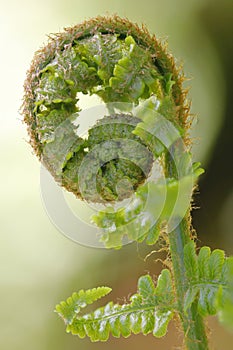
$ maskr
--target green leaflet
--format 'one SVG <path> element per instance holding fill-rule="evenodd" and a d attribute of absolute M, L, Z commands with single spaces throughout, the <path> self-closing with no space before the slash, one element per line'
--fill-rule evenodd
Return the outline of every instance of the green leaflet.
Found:
<path fill-rule="evenodd" d="M 172 73 L 168 73 L 166 74 L 165 74 L 163 78 L 165 87 L 164 89 L 167 94 L 171 93 L 172 86 L 176 83 L 174 82 L 176 81 L 172 80 Z"/>
<path fill-rule="evenodd" d="M 68 117 L 62 124 L 57 127 L 53 134 L 53 139 L 46 143 L 44 147 L 43 156 L 43 161 L 47 167 L 57 178 L 61 178 L 63 170 L 69 161 L 76 154 L 82 153 L 85 146 L 85 141 L 81 138 L 77 136 L 76 131 L 77 127 L 73 125 L 71 120 Z"/>
<path fill-rule="evenodd" d="M 169 149 L 176 141 L 181 140 L 182 135 L 183 131 L 179 128 L 175 127 L 167 118 L 168 113 L 164 114 L 160 113 L 159 111 L 162 107 L 156 109 L 157 100 L 153 101 L 151 98 L 147 103 L 143 104 L 142 107 L 136 110 L 137 115 L 142 121 L 136 127 L 133 133 L 141 138 L 144 143 L 147 144 L 150 149 L 156 156 L 160 156 L 164 151 Z M 181 155 L 182 153 L 178 154 Z"/>
<path fill-rule="evenodd" d="M 81 41 L 81 43 L 76 40 L 77 46 L 77 52 L 81 53 L 82 56 L 89 66 L 93 66 L 97 67 L 97 74 L 98 76 L 104 84 L 108 84 L 109 80 L 113 74 L 113 71 L 116 63 L 121 59 L 122 55 L 122 51 L 126 45 L 123 40 L 118 40 L 118 35 L 101 35 L 99 32 L 92 37 Z"/>
<path fill-rule="evenodd" d="M 173 316 L 173 307 L 174 299 L 173 290 L 170 272 L 164 269 L 159 277 L 156 288 L 151 278 L 149 275 L 141 276 L 138 282 L 138 293 L 133 295 L 130 299 L 130 303 L 122 305 L 110 303 L 88 314 L 80 315 L 79 312 L 84 307 L 100 297 L 106 295 L 111 290 L 105 287 L 95 289 L 84 292 L 74 293 L 72 297 L 63 302 L 56 307 L 56 310 L 63 319 L 67 327 L 67 331 L 82 338 L 88 336 L 93 341 L 106 341 L 111 333 L 115 337 L 128 337 L 132 333 L 136 334 L 141 333 L 145 335 L 152 332 L 155 337 L 163 337 L 166 333 L 168 324 Z"/>
<path fill-rule="evenodd" d="M 180 180 L 170 179 L 166 181 L 150 182 L 139 187 L 135 196 L 127 206 L 116 209 L 112 207 L 108 207 L 104 210 L 102 210 L 92 217 L 92 221 L 100 228 L 100 241 L 104 243 L 105 247 L 118 249 L 121 248 L 125 236 L 131 241 L 143 242 L 145 239 L 147 244 L 151 245 L 156 243 L 159 237 L 161 227 L 164 222 L 170 223 L 174 219 L 183 217 L 188 209 L 191 198 L 193 186 L 202 170 L 199 163 L 194 163 L 189 171 L 189 175 L 184 176 Z M 181 170 L 182 173 L 188 173 L 187 161 L 183 161 L 183 167 Z M 183 158 L 187 158 L 184 153 Z M 180 158 L 180 164 L 182 161 Z"/>
<path fill-rule="evenodd" d="M 81 308 L 85 308 L 88 305 L 103 297 L 111 292 L 111 288 L 107 287 L 97 287 L 99 288 L 95 288 L 87 290 L 88 291 L 81 290 L 77 293 L 73 293 L 72 296 L 67 299 L 66 302 L 62 302 L 58 305 L 56 307 L 56 311 L 64 320 L 66 324 L 71 324 L 74 319 L 75 319 L 76 315 L 80 312 Z"/>
<path fill-rule="evenodd" d="M 198 299 L 198 310 L 200 314 L 204 316 L 218 314 L 223 321 L 227 319 L 230 314 L 226 309 L 226 302 L 231 311 L 233 307 L 232 289 L 233 271 L 233 258 L 225 258 L 224 251 L 217 249 L 211 252 L 209 247 L 202 247 L 198 255 L 196 254 L 194 242 L 189 242 L 184 249 L 184 259 L 187 277 L 189 281 L 189 287 L 186 293 L 184 308 L 186 312 L 196 298 Z M 229 323 L 232 322 L 232 315 L 231 320 Z"/>
<path fill-rule="evenodd" d="M 217 297 L 216 303 L 216 307 L 218 311 L 218 315 L 221 322 L 226 326 L 232 330 L 233 328 L 233 257 L 230 257 L 226 259 L 226 260 L 223 267 L 223 271 L 224 279 L 228 281 L 228 291 L 224 290 L 223 286 L 220 286 Z"/>
<path fill-rule="evenodd" d="M 160 77 L 155 67 L 152 63 L 150 58 L 150 54 L 141 48 L 137 45 L 132 37 L 128 36 L 125 40 L 126 48 L 123 52 L 123 56 L 117 63 L 114 68 L 113 75 L 109 81 L 109 87 L 111 87 L 107 90 L 110 95 L 113 91 L 122 96 L 124 102 L 134 102 L 138 100 L 141 95 L 145 99 L 150 97 L 151 93 L 157 93 L 157 79 Z"/>

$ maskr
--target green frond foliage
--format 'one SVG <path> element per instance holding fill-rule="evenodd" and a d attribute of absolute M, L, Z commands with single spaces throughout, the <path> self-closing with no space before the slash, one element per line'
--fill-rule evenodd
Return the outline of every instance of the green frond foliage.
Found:
<path fill-rule="evenodd" d="M 189 286 L 185 298 L 184 308 L 186 311 L 197 298 L 198 302 L 198 311 L 203 316 L 218 314 L 223 321 L 228 319 L 230 315 L 229 323 L 232 322 L 232 313 L 228 312 L 233 309 L 233 291 L 232 287 L 233 283 L 233 257 L 225 258 L 224 251 L 217 249 L 211 252 L 210 247 L 202 247 L 197 256 L 194 242 L 189 242 L 184 249 L 184 259 Z"/>
<path fill-rule="evenodd" d="M 104 210 L 101 210 L 92 217 L 93 222 L 97 225 L 100 230 L 99 234 L 101 243 L 102 241 L 106 248 L 113 248 L 118 249 L 122 247 L 122 243 L 125 237 L 130 241 L 145 242 L 149 245 L 154 245 L 157 241 L 165 223 L 176 217 L 183 217 L 188 209 L 192 194 L 193 187 L 199 175 L 203 173 L 203 169 L 200 168 L 200 163 L 189 164 L 190 156 L 184 153 L 182 158 L 178 161 L 183 164 L 179 171 L 184 175 L 180 180 L 170 179 L 165 181 L 149 182 L 147 184 L 140 186 L 131 202 L 126 206 L 115 209 L 112 207 L 108 207 Z"/>
<path fill-rule="evenodd" d="M 88 305 L 105 296 L 111 292 L 111 288 L 107 287 L 97 287 L 99 288 L 95 288 L 84 291 L 85 290 L 81 290 L 77 293 L 73 293 L 71 297 L 68 298 L 65 302 L 61 302 L 60 304 L 56 306 L 56 312 L 62 317 L 66 324 L 71 324 L 75 318 L 82 308 L 84 308 Z"/>
<path fill-rule="evenodd" d="M 151 333 L 156 337 L 161 337 L 166 334 L 168 323 L 173 318 L 174 300 L 174 296 L 170 272 L 165 268 L 159 277 L 156 288 L 149 275 L 141 276 L 138 282 L 138 292 L 130 298 L 130 303 L 121 305 L 110 302 L 105 306 L 98 309 L 88 314 L 80 315 L 81 307 L 93 302 L 99 289 L 98 297 L 106 294 L 110 291 L 104 287 L 80 293 L 76 293 L 65 302 L 63 302 L 56 307 L 56 310 L 63 319 L 66 325 L 67 332 L 77 335 L 81 338 L 87 336 L 93 341 L 106 341 L 111 333 L 116 338 L 121 336 L 126 337 L 130 336 L 132 333 L 136 334 L 141 333 L 145 335 Z M 85 296 L 91 293 L 91 297 Z"/>
<path fill-rule="evenodd" d="M 232 330 L 233 330 L 233 257 L 230 257 L 226 259 L 224 270 L 225 279 L 228 281 L 228 285 L 227 294 L 222 285 L 219 289 L 218 296 L 216 302 L 216 307 L 218 311 L 218 316 L 221 322 L 227 327 Z"/>

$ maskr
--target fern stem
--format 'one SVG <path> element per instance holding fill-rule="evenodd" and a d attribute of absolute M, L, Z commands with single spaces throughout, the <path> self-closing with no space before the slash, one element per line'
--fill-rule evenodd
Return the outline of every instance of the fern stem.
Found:
<path fill-rule="evenodd" d="M 185 313 L 184 308 L 184 302 L 185 294 L 188 288 L 188 281 L 186 275 L 184 260 L 184 247 L 191 239 L 189 218 L 187 215 L 181 222 L 173 231 L 169 233 L 169 240 L 171 257 L 173 266 L 173 270 L 177 300 L 179 314 L 185 336 L 185 344 L 187 350 L 209 350 L 205 326 L 203 319 L 197 310 L 197 302 L 194 302 L 190 308 Z"/>
<path fill-rule="evenodd" d="M 169 192 L 174 193 L 179 180 L 174 160 L 170 153 L 174 152 L 174 159 L 179 160 L 182 153 L 187 151 L 182 146 L 190 143 L 186 134 L 189 124 L 189 104 L 186 100 L 187 91 L 182 88 L 183 74 L 176 67 L 174 58 L 166 51 L 166 47 L 147 31 L 145 27 L 140 28 L 126 19 L 114 17 L 97 17 L 50 37 L 49 44 L 36 53 L 25 83 L 25 93 L 23 107 L 24 120 L 27 124 L 32 147 L 58 183 L 81 199 L 94 203 L 110 203 L 131 197 L 132 189 L 126 190 L 124 183 L 121 190 L 115 186 L 123 180 L 130 179 L 135 192 L 144 183 L 152 168 L 154 155 L 164 161 Z M 57 306 L 56 310 L 66 323 L 68 330 L 82 338 L 87 335 L 94 341 L 106 341 L 111 331 L 114 336 L 129 336 L 131 332 L 147 334 L 151 332 L 156 336 L 161 337 L 166 333 L 168 323 L 173 315 L 173 293 L 171 298 L 172 284 L 170 272 L 164 269 L 155 289 L 148 276 L 140 280 L 140 292 L 128 307 L 110 304 L 86 317 L 78 315 L 80 309 L 109 293 L 109 288 L 94 289 L 73 294 L 71 298 Z M 189 210 L 177 227 L 168 234 L 172 262 L 178 312 L 185 336 L 186 350 L 208 350 L 208 342 L 204 321 L 198 309 L 198 302 L 191 300 L 190 307 L 185 309 L 185 298 L 192 279 L 185 264 L 184 248 L 192 239 L 190 224 Z M 110 210 L 101 211 L 92 218 L 99 228 L 103 229 L 104 235 L 101 240 L 107 248 L 120 248 L 126 231 L 121 227 L 132 228 L 129 239 L 141 241 L 146 238 L 148 244 L 154 244 L 158 238 L 159 222 L 146 232 L 144 218 L 140 227 L 134 228 L 140 224 L 139 219 L 144 203 L 139 201 L 139 205 L 127 211 L 123 208 L 115 212 Z M 96 95 L 109 107 L 110 115 L 103 118 L 88 130 L 88 139 L 81 138 L 76 131 L 77 127 L 73 118 L 81 112 L 76 94 L 81 92 L 85 94 Z M 114 139 L 122 139 L 127 142 L 128 159 L 117 143 L 111 143 L 111 158 L 105 157 L 107 146 L 104 150 L 101 145 Z M 129 105 L 138 106 L 141 102 L 145 103 L 146 112 L 144 118 L 138 118 L 128 113 Z M 160 138 L 161 134 L 167 133 L 170 123 L 177 129 L 179 137 L 173 140 L 173 135 L 167 135 L 168 145 Z M 152 111 L 165 118 L 168 124 L 158 129 L 151 117 Z M 193 172 L 186 174 L 186 157 L 180 160 L 184 178 L 195 177 Z M 167 289 L 166 303 L 159 309 L 160 298 L 164 291 L 164 285 Z M 131 159 L 132 155 L 137 153 L 136 142 L 144 149 L 139 158 Z M 162 221 L 167 219 L 169 211 L 166 207 L 167 202 L 171 202 L 169 195 L 165 202 Z M 146 192 L 146 186 L 137 193 L 139 200 Z M 121 106 L 121 112 L 114 113 L 114 106 Z M 91 326 L 94 322 L 99 326 L 98 331 Z M 152 306 L 144 306 L 152 298 Z M 220 262 L 225 257 L 220 253 Z M 156 306 L 157 315 L 152 315 Z M 94 152 L 96 144 L 99 152 Z M 164 151 L 169 145 L 169 152 Z M 185 251 L 190 256 L 190 249 Z M 150 99 L 156 97 L 155 103 Z M 196 257 L 194 244 L 192 248 Z M 142 322 L 143 310 L 145 314 Z"/>

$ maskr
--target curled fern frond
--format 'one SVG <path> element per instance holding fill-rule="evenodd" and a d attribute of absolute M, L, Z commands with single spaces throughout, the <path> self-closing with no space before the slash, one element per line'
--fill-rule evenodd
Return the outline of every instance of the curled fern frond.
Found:
<path fill-rule="evenodd" d="M 195 246 L 194 242 L 189 242 L 184 249 L 184 259 L 187 275 L 189 282 L 189 287 L 186 293 L 184 307 L 186 311 L 197 297 L 198 303 L 198 311 L 203 316 L 219 314 L 219 315 L 224 314 L 226 300 L 233 305 L 232 301 L 233 291 L 232 287 L 233 275 L 233 257 L 226 258 L 223 250 L 217 249 L 211 252 L 210 247 L 202 247 L 197 255 L 195 250 Z"/>
<path fill-rule="evenodd" d="M 56 310 L 63 319 L 67 326 L 66 331 L 82 338 L 88 336 L 93 341 L 106 341 L 111 333 L 115 337 L 128 337 L 132 333 L 136 334 L 141 333 L 145 335 L 151 333 L 157 337 L 161 337 L 166 334 L 168 323 L 173 318 L 174 304 L 174 299 L 173 290 L 170 272 L 164 269 L 159 277 L 156 288 L 151 278 L 149 275 L 140 277 L 138 284 L 138 293 L 133 295 L 130 299 L 130 303 L 121 305 L 110 302 L 106 306 L 99 308 L 93 312 L 83 315 L 79 314 L 80 309 L 80 303 L 83 304 L 82 294 L 80 297 L 80 292 L 73 297 L 62 303 L 57 306 Z M 105 291 L 105 286 L 101 290 Z"/>
<path fill-rule="evenodd" d="M 182 77 L 175 65 L 173 57 L 168 53 L 163 45 L 143 27 L 141 28 L 125 19 L 114 17 L 97 17 L 50 37 L 48 44 L 36 53 L 25 83 L 25 93 L 23 107 L 24 120 L 27 124 L 30 137 L 30 142 L 36 153 L 57 181 L 69 191 L 73 192 L 79 198 L 94 202 L 111 202 L 129 197 L 140 185 L 144 183 L 150 173 L 154 159 L 154 150 L 151 150 L 141 137 L 133 133 L 139 121 L 132 112 L 132 108 L 142 103 L 150 104 L 151 98 L 155 98 L 158 106 L 157 111 L 163 115 L 182 130 L 187 126 L 188 107 L 185 101 L 185 92 L 182 88 Z M 89 132 L 87 140 L 78 135 L 77 121 L 81 111 L 77 94 L 80 93 L 98 96 L 107 106 L 110 114 L 101 119 Z M 106 158 L 103 151 L 94 155 L 95 159 L 89 166 L 89 177 L 80 185 L 84 175 L 79 173 L 81 164 L 88 154 L 92 157 L 96 145 L 104 144 L 106 149 L 111 148 L 111 157 Z M 136 141 L 127 144 L 127 148 L 122 153 L 119 139 Z M 96 174 L 93 170 L 93 162 L 99 166 Z M 128 180 L 132 186 L 125 186 Z M 120 108 L 122 113 L 114 112 Z M 109 140 L 116 141 L 110 144 Z"/>

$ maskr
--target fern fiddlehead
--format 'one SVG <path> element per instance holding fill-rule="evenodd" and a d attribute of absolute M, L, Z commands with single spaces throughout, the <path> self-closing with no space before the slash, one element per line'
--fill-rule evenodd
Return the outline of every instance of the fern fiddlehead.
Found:
<path fill-rule="evenodd" d="M 104 287 L 74 294 L 71 298 L 57 306 L 56 310 L 66 323 L 68 331 L 81 337 L 88 336 L 94 341 L 105 341 L 111 332 L 114 336 L 128 336 L 132 333 L 152 333 L 156 336 L 163 336 L 174 313 L 178 313 L 184 330 L 186 347 L 192 350 L 208 350 L 203 315 L 217 312 L 214 305 L 222 305 L 229 291 L 226 281 L 226 273 L 218 270 L 217 283 L 215 273 L 203 276 L 203 264 L 196 261 L 206 254 L 205 262 L 213 272 L 215 257 L 208 261 L 207 252 L 201 251 L 197 259 L 192 241 L 189 212 L 193 183 L 202 172 L 198 164 L 191 164 L 188 134 L 189 122 L 189 105 L 186 99 L 186 92 L 182 86 L 183 76 L 176 67 L 174 59 L 160 42 L 145 29 L 118 17 L 97 17 L 51 37 L 48 45 L 36 53 L 25 83 L 25 94 L 23 108 L 24 119 L 28 126 L 31 144 L 35 152 L 59 183 L 78 197 L 87 201 L 107 204 L 107 208 L 97 213 L 92 219 L 102 231 L 101 239 L 108 248 L 120 248 L 125 235 L 139 242 L 146 240 L 147 244 L 155 244 L 162 228 L 166 227 L 173 267 L 172 272 L 174 284 L 169 270 L 163 270 L 156 288 L 149 276 L 142 277 L 139 281 L 137 294 L 131 298 L 131 303 L 122 306 L 111 303 L 90 314 L 80 314 L 81 309 L 108 293 L 109 289 Z M 108 113 L 88 130 L 88 137 L 78 135 L 79 108 L 78 93 L 96 95 L 107 105 Z M 165 174 L 165 182 L 154 181 L 150 178 L 155 160 L 159 160 Z M 134 195 L 133 201 L 126 207 L 115 208 L 110 205 Z M 224 271 L 229 269 L 230 263 L 224 263 L 223 253 L 211 253 L 219 258 Z M 215 289 L 206 286 L 216 282 Z M 189 265 L 189 253 L 193 259 Z M 208 301 L 209 290 L 212 295 Z M 202 284 L 197 283 L 201 277 Z M 128 180 L 131 186 L 125 185 Z"/>
<path fill-rule="evenodd" d="M 24 113 L 30 136 L 30 141 L 36 153 L 43 161 L 56 179 L 69 190 L 81 197 L 77 175 L 80 164 L 88 150 L 98 143 L 114 138 L 123 138 L 135 140 L 143 143 L 137 135 L 131 134 L 138 121 L 129 114 L 110 115 L 111 120 L 107 117 L 99 122 L 93 129 L 89 130 L 88 141 L 77 136 L 72 121 L 77 117 L 80 110 L 77 99 L 77 92 L 96 94 L 107 104 L 118 102 L 129 104 L 138 104 L 139 100 L 147 100 L 153 95 L 160 99 L 161 105 L 157 110 L 163 114 L 165 109 L 177 125 L 185 125 L 187 114 L 180 78 L 174 67 L 173 59 L 166 54 L 163 48 L 154 37 L 149 37 L 146 29 L 142 30 L 119 18 L 114 18 L 110 20 L 99 18 L 67 30 L 51 39 L 48 45 L 37 53 L 28 73 L 28 78 L 25 83 Z M 101 194 L 98 199 L 102 197 L 108 201 L 118 199 L 110 173 L 114 170 L 119 179 L 129 178 L 135 190 L 139 184 L 143 182 L 150 172 L 152 159 L 151 151 L 145 149 L 141 157 L 145 160 L 143 170 L 131 164 L 129 160 L 121 160 L 116 151 L 115 158 L 102 168 L 102 173 L 97 176 L 97 189 Z M 89 193 L 85 198 L 92 201 L 97 200 Z M 101 193 L 101 188 L 105 188 L 105 194 Z M 174 112 L 179 107 L 179 113 Z M 173 83 L 175 87 L 171 90 Z"/>

